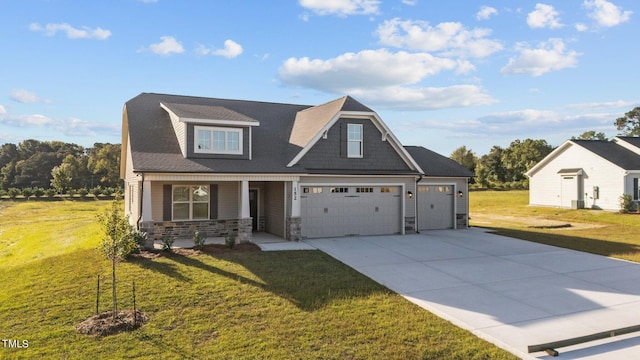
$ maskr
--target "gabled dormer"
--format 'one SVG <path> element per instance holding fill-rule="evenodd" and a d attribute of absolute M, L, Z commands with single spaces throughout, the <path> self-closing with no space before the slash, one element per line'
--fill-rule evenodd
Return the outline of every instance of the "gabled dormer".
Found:
<path fill-rule="evenodd" d="M 185 158 L 217 158 L 240 159 L 251 159 L 252 140 L 252 127 L 261 125 L 257 120 L 221 106 L 212 106 L 161 102 L 160 106 L 168 113 L 182 153 Z"/>
<path fill-rule="evenodd" d="M 366 171 L 382 173 L 390 171 L 423 172 L 418 165 L 383 121 L 374 111 L 348 95 L 339 99 L 320 105 L 308 108 L 297 113 L 289 140 L 291 144 L 297 145 L 301 149 L 287 166 L 291 167 L 299 164 L 311 171 L 329 171 L 345 170 L 362 172 Z"/>

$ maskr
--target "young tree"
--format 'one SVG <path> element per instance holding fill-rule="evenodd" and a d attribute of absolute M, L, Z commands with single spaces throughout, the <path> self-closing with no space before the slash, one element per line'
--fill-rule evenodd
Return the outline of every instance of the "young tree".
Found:
<path fill-rule="evenodd" d="M 640 107 L 635 107 L 634 109 L 628 112 L 622 117 L 618 118 L 614 123 L 617 129 L 621 131 L 623 136 L 640 136 Z"/>
<path fill-rule="evenodd" d="M 53 168 L 52 173 L 51 185 L 57 192 L 61 194 L 72 188 L 71 187 L 72 177 L 72 171 L 71 167 L 68 163 L 64 163 L 60 165 Z"/>
<path fill-rule="evenodd" d="M 474 152 L 466 148 L 466 146 L 461 146 L 455 150 L 451 153 L 450 158 L 471 171 L 475 173 L 476 162 L 477 164 L 478 159 Z"/>
<path fill-rule="evenodd" d="M 112 262 L 112 290 L 113 312 L 113 320 L 116 321 L 117 311 L 116 280 L 116 263 L 124 259 L 129 255 L 137 248 L 136 235 L 136 231 L 130 224 L 127 217 L 124 216 L 120 201 L 114 200 L 109 208 L 102 214 L 97 215 L 104 235 L 100 245 L 100 249 L 104 256 Z"/>

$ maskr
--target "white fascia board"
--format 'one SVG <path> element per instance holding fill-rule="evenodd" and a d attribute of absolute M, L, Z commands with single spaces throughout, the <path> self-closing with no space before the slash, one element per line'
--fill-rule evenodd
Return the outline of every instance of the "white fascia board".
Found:
<path fill-rule="evenodd" d="M 530 177 L 541 168 L 543 167 L 553 159 L 559 154 L 569 147 L 576 144 L 569 139 L 555 149 L 528 171 L 524 174 L 529 177 Z"/>
<path fill-rule="evenodd" d="M 393 133 L 375 112 L 353 111 L 339 111 L 332 118 L 312 139 L 292 160 L 286 167 L 291 167 L 297 164 L 306 153 L 322 138 L 324 133 L 330 129 L 340 118 L 365 119 L 370 119 L 376 127 L 385 137 L 386 134 L 386 141 L 389 141 L 389 136 L 391 139 L 390 143 L 392 146 L 409 167 L 419 172 L 424 174 L 424 172 L 402 145 Z"/>
<path fill-rule="evenodd" d="M 318 131 L 307 145 L 291 160 L 287 167 L 291 167 L 297 164 L 308 151 L 322 138 L 324 133 L 330 129 L 341 116 L 341 112 L 337 112 L 325 126 Z"/>
<path fill-rule="evenodd" d="M 216 125 L 239 126 L 259 126 L 259 122 L 255 121 L 242 121 L 232 120 L 210 119 L 206 119 L 186 118 L 182 117 L 179 118 L 181 122 L 188 123 L 206 124 L 211 125 Z"/>

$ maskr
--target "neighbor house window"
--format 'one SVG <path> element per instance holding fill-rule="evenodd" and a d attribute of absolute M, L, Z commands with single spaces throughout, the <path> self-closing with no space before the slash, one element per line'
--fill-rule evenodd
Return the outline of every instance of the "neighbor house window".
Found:
<path fill-rule="evenodd" d="M 194 152 L 199 153 L 229 154 L 240 155 L 242 154 L 242 129 L 238 128 L 227 128 L 211 127 L 195 126 L 195 147 Z"/>
<path fill-rule="evenodd" d="M 204 220 L 209 218 L 209 187 L 206 185 L 182 186 L 182 185 L 173 187 L 172 198 L 172 208 L 173 220 Z"/>
<path fill-rule="evenodd" d="M 363 157 L 363 126 L 360 124 L 348 124 L 347 129 L 347 156 L 351 158 L 359 158 Z"/>

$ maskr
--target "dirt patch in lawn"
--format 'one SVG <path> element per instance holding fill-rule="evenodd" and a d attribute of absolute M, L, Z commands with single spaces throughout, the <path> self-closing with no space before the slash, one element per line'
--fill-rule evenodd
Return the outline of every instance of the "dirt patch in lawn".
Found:
<path fill-rule="evenodd" d="M 483 226 L 499 225 L 502 222 L 524 225 L 530 228 L 566 230 L 575 230 L 595 228 L 605 226 L 600 224 L 593 224 L 587 223 L 571 222 L 534 217 L 522 217 L 505 215 L 485 214 L 470 214 L 470 221 L 478 225 Z"/>
<path fill-rule="evenodd" d="M 90 317 L 76 326 L 76 330 L 82 334 L 96 336 L 106 336 L 126 331 L 132 331 L 145 324 L 148 320 L 148 316 L 144 313 L 140 311 L 127 310 L 125 311 L 117 311 L 116 316 L 114 320 L 112 311 L 98 314 Z"/>

